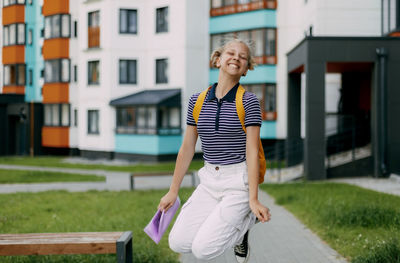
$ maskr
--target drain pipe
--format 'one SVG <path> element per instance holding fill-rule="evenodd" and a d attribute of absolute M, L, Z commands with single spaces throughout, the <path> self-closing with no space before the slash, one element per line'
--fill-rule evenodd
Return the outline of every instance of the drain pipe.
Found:
<path fill-rule="evenodd" d="M 377 141 L 378 145 L 376 145 L 378 151 L 375 157 L 375 177 L 382 177 L 386 176 L 387 172 L 386 157 L 386 146 L 387 140 L 386 123 L 387 125 L 386 116 L 386 106 L 387 74 L 387 61 L 388 53 L 387 48 L 381 47 L 376 49 L 376 53 L 378 58 L 378 85 L 376 88 L 376 102 L 377 100 L 376 125 L 378 126 L 376 130 L 377 134 Z"/>

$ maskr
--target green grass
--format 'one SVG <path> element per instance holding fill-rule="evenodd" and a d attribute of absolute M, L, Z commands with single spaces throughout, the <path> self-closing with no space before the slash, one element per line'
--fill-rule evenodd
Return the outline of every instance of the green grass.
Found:
<path fill-rule="evenodd" d="M 285 207 L 330 245 L 334 249 L 354 263 L 400 263 L 400 197 L 376 192 L 345 184 L 327 183 L 295 183 L 289 184 L 261 185 L 261 187 L 274 197 L 277 203 Z"/>
<path fill-rule="evenodd" d="M 152 190 L 154 191 L 116 192 L 102 192 L 92 191 L 84 193 L 70 193 L 61 191 L 34 193 L 0 194 L 0 233 L 31 233 L 66 232 L 133 231 L 133 240 L 134 262 L 178 262 L 178 256 L 168 248 L 168 231 L 157 246 L 142 230 L 154 215 L 159 199 L 167 192 L 164 190 Z M 44 262 L 48 263 L 57 262 L 103 262 L 112 263 L 116 262 L 115 255 L 70 255 L 66 256 L 23 256 L 1 257 L 0 262 L 11 263 Z M 180 194 L 182 203 L 187 199 L 194 189 L 188 188 L 182 188 Z"/>
<path fill-rule="evenodd" d="M 88 182 L 105 181 L 105 177 L 93 175 L 87 175 L 64 173 L 53 172 L 35 171 L 11 170 L 6 170 L 0 169 L 0 184 L 30 183 L 58 182 Z"/>

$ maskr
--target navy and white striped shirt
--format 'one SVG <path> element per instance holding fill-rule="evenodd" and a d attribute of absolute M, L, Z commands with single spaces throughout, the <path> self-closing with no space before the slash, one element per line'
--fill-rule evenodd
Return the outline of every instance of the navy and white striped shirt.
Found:
<path fill-rule="evenodd" d="M 246 135 L 241 125 L 236 109 L 236 93 L 239 83 L 232 88 L 219 102 L 215 95 L 217 83 L 212 86 L 208 93 L 202 107 L 197 126 L 197 130 L 202 143 L 203 156 L 204 160 L 212 164 L 225 165 L 239 163 L 246 160 Z M 255 94 L 246 91 L 243 96 L 243 104 L 245 111 L 245 127 L 252 126 L 261 126 L 261 112 L 259 102 Z M 197 99 L 200 93 L 196 93 L 190 99 L 188 107 L 187 120 L 187 125 L 196 126 L 192 112 Z"/>

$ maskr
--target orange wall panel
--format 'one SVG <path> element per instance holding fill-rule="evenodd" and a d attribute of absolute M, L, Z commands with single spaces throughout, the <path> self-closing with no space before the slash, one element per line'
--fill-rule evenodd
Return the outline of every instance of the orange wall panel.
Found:
<path fill-rule="evenodd" d="M 68 103 L 69 101 L 69 87 L 68 83 L 45 83 L 43 86 L 42 92 L 43 96 L 43 103 Z"/>
<path fill-rule="evenodd" d="M 4 86 L 3 89 L 3 93 L 8 94 L 23 94 L 21 95 L 25 94 L 25 86 Z"/>
<path fill-rule="evenodd" d="M 48 39 L 44 40 L 43 47 L 43 56 L 45 60 L 61 58 L 69 58 L 69 39 L 63 38 L 56 38 L 52 39 Z"/>
<path fill-rule="evenodd" d="M 69 127 L 46 127 L 46 126 L 42 128 L 42 146 L 46 147 L 50 147 L 65 148 L 69 147 Z"/>
<path fill-rule="evenodd" d="M 2 17 L 2 21 L 3 25 L 5 25 L 17 23 L 24 23 L 25 21 L 25 6 L 23 5 L 11 5 L 13 6 L 8 6 L 3 8 Z"/>
<path fill-rule="evenodd" d="M 5 64 L 10 64 L 25 63 L 25 46 L 19 45 L 17 46 L 9 46 L 3 47 L 2 52 L 2 63 Z"/>
<path fill-rule="evenodd" d="M 69 0 L 44 0 L 43 7 L 43 11 L 42 11 L 44 16 L 48 16 L 56 14 L 62 14 L 69 13 Z"/>

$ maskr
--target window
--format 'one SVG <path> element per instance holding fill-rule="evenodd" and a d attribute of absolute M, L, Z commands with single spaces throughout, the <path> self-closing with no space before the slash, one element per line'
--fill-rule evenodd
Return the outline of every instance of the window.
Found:
<path fill-rule="evenodd" d="M 33 41 L 33 30 L 31 29 L 29 29 L 28 33 L 28 37 L 27 41 L 29 45 L 32 45 Z"/>
<path fill-rule="evenodd" d="M 137 73 L 136 75 L 137 68 L 137 64 L 136 60 L 120 60 L 119 63 L 119 83 L 122 84 L 136 84 L 137 82 Z"/>
<path fill-rule="evenodd" d="M 168 59 L 157 59 L 156 62 L 156 84 L 163 84 L 168 83 Z"/>
<path fill-rule="evenodd" d="M 167 32 L 168 32 L 168 7 L 162 7 L 164 8 L 160 8 L 156 9 L 156 33 Z"/>
<path fill-rule="evenodd" d="M 56 14 L 58 15 L 46 16 L 45 19 L 45 39 L 58 38 L 69 38 L 70 36 L 70 15 L 68 14 Z"/>
<path fill-rule="evenodd" d="M 25 24 L 21 23 L 17 23 L 19 24 L 12 24 L 4 26 L 3 31 L 3 46 L 16 45 L 24 45 L 25 43 Z"/>
<path fill-rule="evenodd" d="M 88 13 L 88 47 L 91 48 L 99 47 L 100 45 L 100 12 L 98 11 L 94 11 L 96 12 L 92 12 Z"/>
<path fill-rule="evenodd" d="M 116 132 L 120 134 L 180 134 L 181 130 L 180 128 L 181 124 L 180 107 L 168 107 L 164 106 L 160 107 L 154 106 L 141 106 L 137 107 L 132 106 L 128 107 L 117 107 L 117 127 Z"/>
<path fill-rule="evenodd" d="M 70 105 L 68 104 L 44 104 L 44 125 L 47 126 L 62 126 L 66 127 L 70 126 Z"/>
<path fill-rule="evenodd" d="M 28 85 L 32 86 L 33 84 L 33 70 L 31 69 L 29 69 L 28 74 Z"/>
<path fill-rule="evenodd" d="M 53 60 L 45 60 L 45 83 L 65 82 L 69 82 L 70 80 L 70 60 L 68 59 L 57 59 Z"/>
<path fill-rule="evenodd" d="M 78 32 L 78 30 L 77 21 L 74 21 L 74 37 L 77 38 Z"/>
<path fill-rule="evenodd" d="M 3 5 L 4 7 L 12 5 L 20 4 L 23 5 L 25 4 L 25 0 L 3 0 Z"/>
<path fill-rule="evenodd" d="M 277 119 L 275 114 L 277 110 L 276 107 L 276 86 L 273 84 L 253 84 L 249 85 L 244 85 L 245 89 L 255 94 L 259 100 L 263 115 L 263 119 L 269 120 L 273 120 Z"/>
<path fill-rule="evenodd" d="M 77 82 L 78 78 L 78 74 L 77 76 L 78 72 L 77 69 L 77 65 L 74 65 L 74 82 Z"/>
<path fill-rule="evenodd" d="M 99 134 L 99 110 L 88 110 L 88 134 Z"/>
<path fill-rule="evenodd" d="M 137 10 L 120 9 L 120 17 L 119 32 L 122 33 L 133 34 L 137 34 Z"/>
<path fill-rule="evenodd" d="M 25 81 L 25 64 L 14 64 L 12 65 L 4 65 L 4 70 L 3 74 L 4 74 L 3 80 L 4 82 L 4 86 L 16 86 L 14 85 L 20 86 L 24 86 L 26 82 Z"/>
<path fill-rule="evenodd" d="M 88 84 L 94 85 L 92 84 L 99 84 L 99 61 L 89 61 L 88 64 Z"/>
<path fill-rule="evenodd" d="M 76 109 L 74 109 L 74 127 L 77 127 L 78 125 L 78 110 Z"/>
<path fill-rule="evenodd" d="M 211 7 L 214 8 L 218 8 L 223 6 L 223 0 L 212 0 Z"/>

